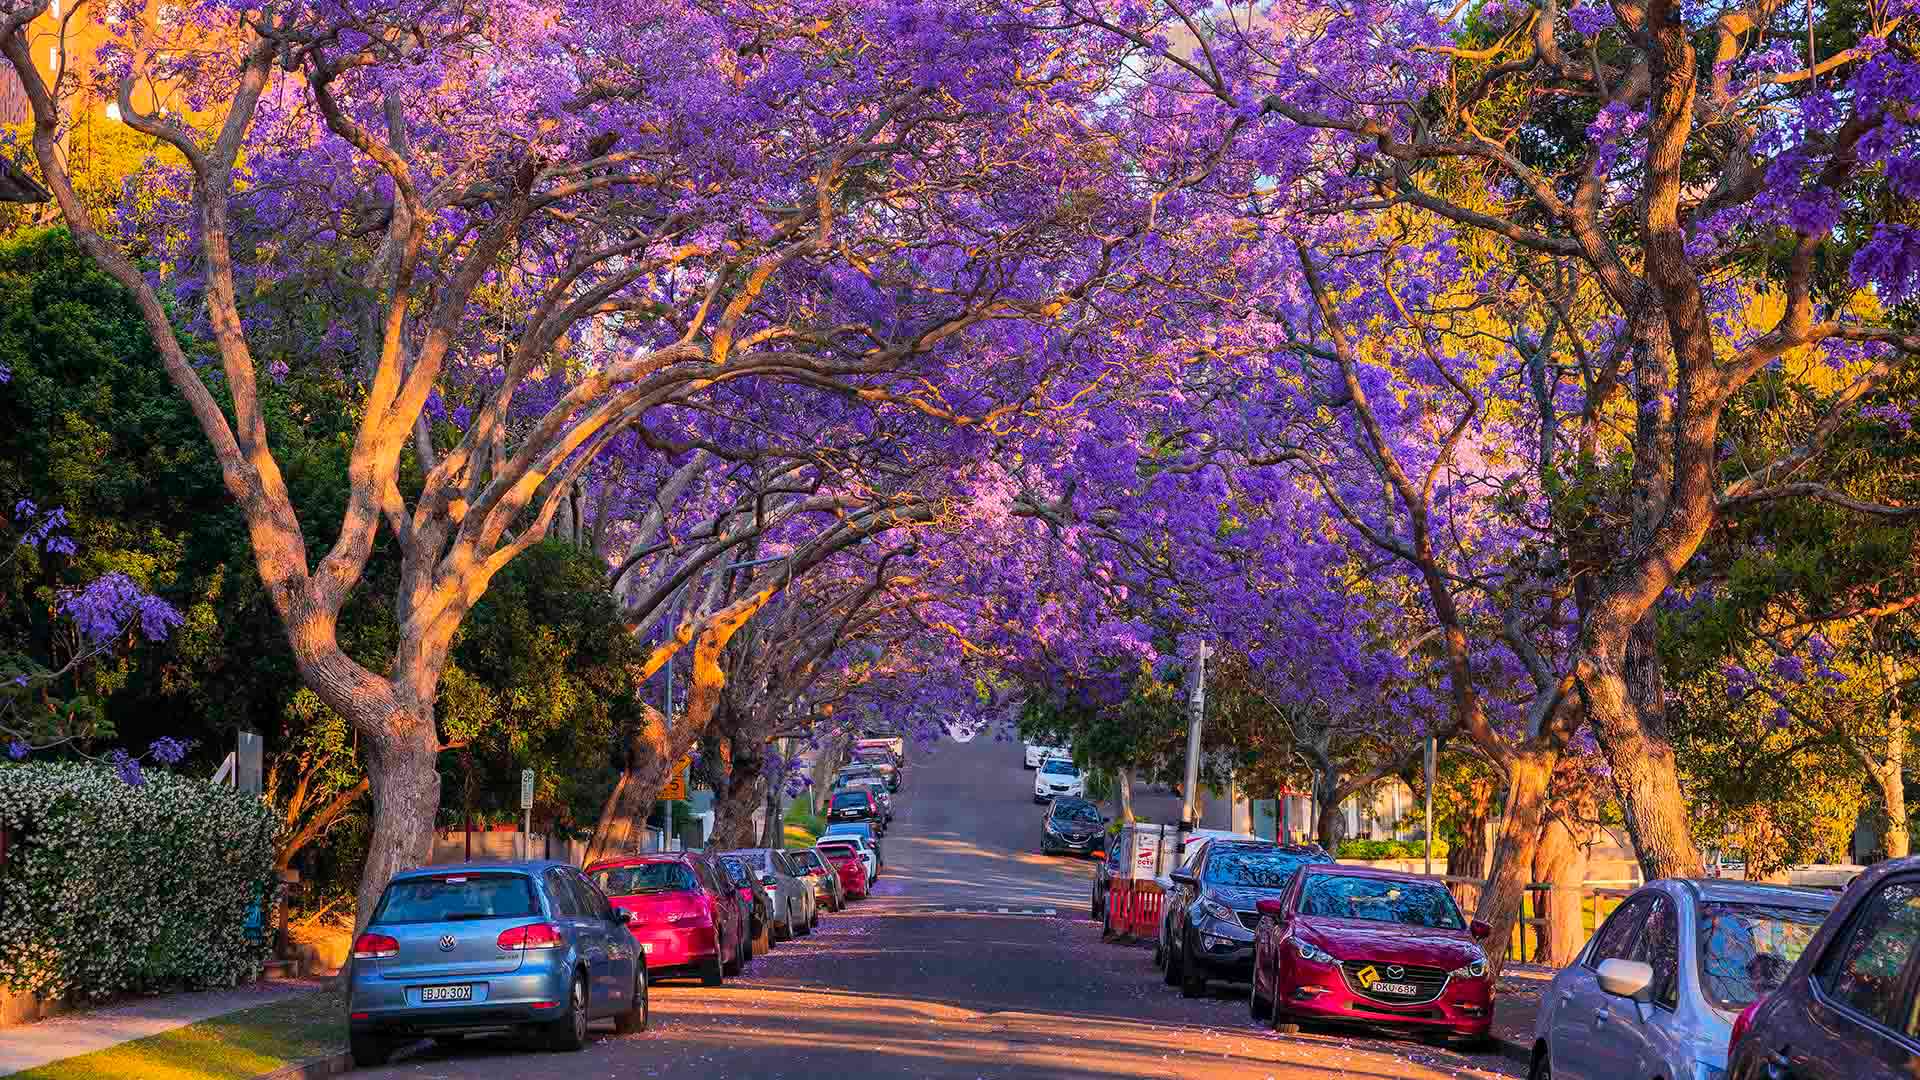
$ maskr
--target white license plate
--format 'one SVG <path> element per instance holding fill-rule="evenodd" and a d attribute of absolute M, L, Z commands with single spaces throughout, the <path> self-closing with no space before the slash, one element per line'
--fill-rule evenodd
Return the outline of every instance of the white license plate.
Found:
<path fill-rule="evenodd" d="M 1369 986 L 1369 990 L 1376 994 L 1383 994 L 1414 997 L 1420 992 L 1418 987 L 1412 984 L 1378 981 Z"/>
<path fill-rule="evenodd" d="M 650 942 L 641 942 L 640 945 L 643 954 L 651 954 L 654 949 L 654 943 Z"/>
<path fill-rule="evenodd" d="M 420 992 L 421 1000 L 425 1002 L 470 1001 L 473 996 L 473 987 L 469 985 L 452 985 L 448 986 L 433 986 L 423 987 Z"/>

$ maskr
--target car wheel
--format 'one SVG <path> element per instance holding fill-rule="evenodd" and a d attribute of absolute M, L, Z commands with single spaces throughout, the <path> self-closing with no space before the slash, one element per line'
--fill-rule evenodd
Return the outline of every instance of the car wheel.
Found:
<path fill-rule="evenodd" d="M 349 1039 L 351 1056 L 357 1068 L 371 1068 L 383 1065 L 388 1061 L 393 1049 L 392 1044 L 386 1039 L 375 1034 L 350 1033 Z"/>
<path fill-rule="evenodd" d="M 1097 890 L 1090 895 L 1089 910 L 1089 916 L 1090 920 L 1103 918 Z M 1103 924 L 1103 932 L 1110 932 L 1105 927 Z"/>
<path fill-rule="evenodd" d="M 1551 1080 L 1552 1072 L 1549 1053 L 1544 1045 L 1536 1048 L 1533 1054 L 1528 1075 L 1529 1080 Z"/>
<path fill-rule="evenodd" d="M 587 1041 L 588 1007 L 587 985 L 583 977 L 577 972 L 573 978 L 569 994 L 569 1002 L 565 1014 L 552 1021 L 547 1031 L 547 1041 L 550 1048 L 556 1051 L 570 1052 L 582 1049 Z"/>
<path fill-rule="evenodd" d="M 1163 977 L 1166 985 L 1171 986 L 1181 985 L 1182 980 L 1181 959 L 1175 949 L 1173 942 L 1170 938 L 1165 949 L 1166 953 Z"/>
<path fill-rule="evenodd" d="M 1258 965 L 1257 958 L 1249 998 L 1250 1019 L 1257 1022 L 1267 1022 L 1273 1018 L 1274 1012 L 1271 1000 L 1262 997 L 1259 988 Z"/>
<path fill-rule="evenodd" d="M 746 963 L 746 951 L 750 948 L 746 936 L 742 935 L 736 939 L 736 946 L 723 968 L 723 973 L 728 976 L 736 976 L 740 974 Z"/>
<path fill-rule="evenodd" d="M 723 963 L 717 951 L 714 955 L 703 961 L 700 966 L 699 973 L 700 979 L 703 986 L 712 987 L 722 986 L 724 978 Z"/>
<path fill-rule="evenodd" d="M 648 992 L 649 988 L 644 964 L 636 963 L 634 984 L 628 1010 L 615 1016 L 615 1033 L 625 1035 L 644 1031 L 649 1027 L 650 1013 Z"/>
<path fill-rule="evenodd" d="M 817 928 L 819 921 L 819 913 L 817 905 L 811 914 L 807 928 L 807 933 L 811 933 L 813 929 Z"/>
<path fill-rule="evenodd" d="M 1276 1033 L 1283 1034 L 1298 1034 L 1301 1029 L 1300 1025 L 1296 1022 L 1287 1021 L 1276 1019 L 1273 1025 L 1273 1029 Z"/>
<path fill-rule="evenodd" d="M 1182 958 L 1180 987 L 1183 998 L 1200 998 L 1206 995 L 1208 986 L 1204 968 L 1192 959 L 1192 949 L 1191 930 L 1182 943 Z"/>

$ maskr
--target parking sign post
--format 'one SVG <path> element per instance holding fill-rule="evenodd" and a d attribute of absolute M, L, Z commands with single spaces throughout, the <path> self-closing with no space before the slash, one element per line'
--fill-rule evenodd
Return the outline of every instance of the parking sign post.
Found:
<path fill-rule="evenodd" d="M 522 769 L 521 780 L 520 801 L 523 814 L 523 826 L 521 832 L 522 859 L 530 856 L 530 811 L 534 801 L 535 773 L 531 768 Z"/>

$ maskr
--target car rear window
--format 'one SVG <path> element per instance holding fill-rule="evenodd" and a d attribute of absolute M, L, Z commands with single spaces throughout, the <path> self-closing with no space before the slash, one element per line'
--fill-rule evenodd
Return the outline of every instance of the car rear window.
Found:
<path fill-rule="evenodd" d="M 659 861 L 597 870 L 592 875 L 592 881 L 608 896 L 634 895 L 675 891 L 693 891 L 699 887 L 691 868 L 677 861 Z"/>
<path fill-rule="evenodd" d="M 825 844 L 819 844 L 817 849 L 831 857 L 846 858 L 851 857 L 858 858 L 858 849 L 852 845 L 838 844 L 831 845 Z"/>
<path fill-rule="evenodd" d="M 846 791 L 835 795 L 832 806 L 836 809 L 858 807 L 866 807 L 869 803 L 869 796 L 863 791 Z"/>
<path fill-rule="evenodd" d="M 788 862 L 798 874 L 822 868 L 822 863 L 817 855 L 809 851 L 789 851 L 786 855 Z"/>
<path fill-rule="evenodd" d="M 1785 906 L 1709 903 L 1700 906 L 1699 939 L 1702 986 L 1710 1001 L 1727 1012 L 1737 1012 L 1779 987 L 1825 919 L 1827 912 Z"/>
<path fill-rule="evenodd" d="M 525 917 L 540 914 L 530 880 L 522 874 L 477 873 L 405 878 L 390 882 L 372 921 L 386 924 Z"/>

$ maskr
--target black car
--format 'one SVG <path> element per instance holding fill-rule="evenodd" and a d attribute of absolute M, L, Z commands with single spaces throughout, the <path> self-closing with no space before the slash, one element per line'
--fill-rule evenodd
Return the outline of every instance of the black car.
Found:
<path fill-rule="evenodd" d="M 1734 1024 L 1726 1076 L 1733 1080 L 1904 1080 L 1920 1073 L 1920 991 L 1914 981 L 1920 970 L 1920 858 L 1903 858 L 1877 864 L 1852 882 L 1776 990 L 1747 1007 Z"/>
<path fill-rule="evenodd" d="M 832 796 L 827 815 L 828 822 L 871 822 L 877 835 L 884 833 L 884 822 L 877 798 L 868 789 L 856 787 L 840 790 Z"/>
<path fill-rule="evenodd" d="M 1096 851 L 1104 851 L 1107 820 L 1094 803 L 1084 799 L 1063 797 L 1053 801 L 1043 816 L 1041 849 L 1043 854 L 1062 852 L 1084 855 Z"/>
<path fill-rule="evenodd" d="M 1169 875 L 1174 886 L 1166 899 L 1167 948 L 1165 982 L 1180 986 L 1184 997 L 1203 996 L 1209 978 L 1248 981 L 1251 977 L 1259 914 L 1257 900 L 1281 897 L 1302 865 L 1335 862 L 1332 856 L 1317 845 L 1277 845 L 1268 841 L 1222 840 L 1209 841 L 1190 863 Z"/>
<path fill-rule="evenodd" d="M 731 883 L 751 900 L 749 933 L 755 945 L 763 953 L 771 947 L 771 932 L 773 909 L 756 878 L 738 858 L 730 856 L 722 856 L 717 860 L 725 871 Z"/>

